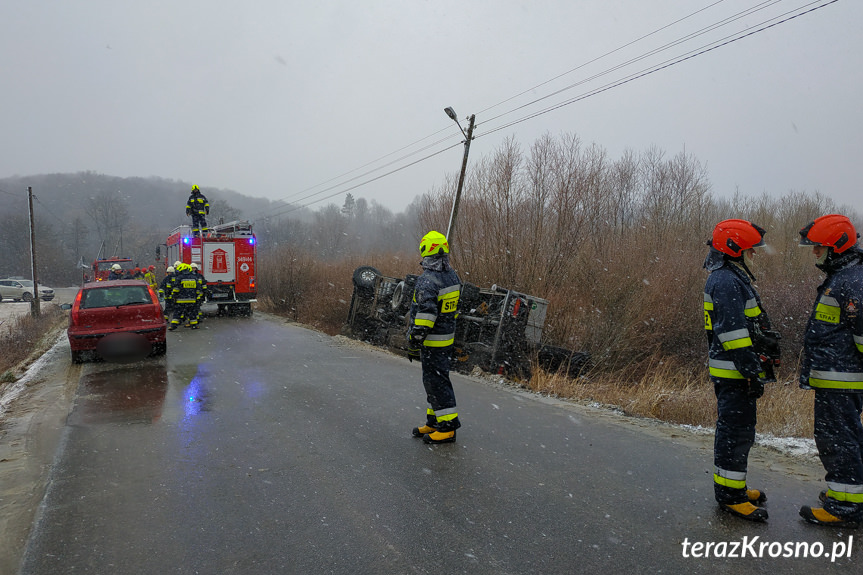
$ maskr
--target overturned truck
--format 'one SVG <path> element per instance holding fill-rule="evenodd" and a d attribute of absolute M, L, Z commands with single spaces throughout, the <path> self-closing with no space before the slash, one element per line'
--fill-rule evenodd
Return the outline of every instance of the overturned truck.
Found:
<path fill-rule="evenodd" d="M 478 367 L 487 372 L 525 378 L 529 378 L 532 361 L 547 371 L 564 373 L 575 378 L 586 366 L 589 358 L 588 354 L 543 344 L 542 333 L 548 304 L 547 300 L 494 285 L 487 289 L 482 289 L 470 283 L 464 283 L 459 301 L 453 367 L 457 370 L 467 373 Z M 346 324 L 346 333 L 351 337 L 402 352 L 407 350 L 408 317 L 417 275 L 408 275 L 403 278 L 387 277 L 371 266 L 361 266 L 353 272 L 353 291 Z"/>

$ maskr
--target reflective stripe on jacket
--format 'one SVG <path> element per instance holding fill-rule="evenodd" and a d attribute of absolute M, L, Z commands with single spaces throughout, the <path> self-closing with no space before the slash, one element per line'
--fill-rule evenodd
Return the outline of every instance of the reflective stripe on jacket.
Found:
<path fill-rule="evenodd" d="M 863 392 L 863 308 L 863 268 L 858 259 L 850 258 L 847 264 L 828 274 L 825 280 L 818 288 L 818 294 L 804 334 L 804 350 L 801 368 L 801 382 L 803 386 L 828 390 Z"/>
<path fill-rule="evenodd" d="M 172 301 L 178 304 L 196 303 L 202 289 L 202 284 L 200 276 L 192 272 L 182 272 L 175 275 L 172 285 Z"/>
<path fill-rule="evenodd" d="M 423 341 L 423 345 L 429 347 L 447 347 L 454 343 L 458 302 L 460 295 L 460 279 L 454 270 L 447 265 L 443 271 L 425 268 L 421 276 L 417 279 L 410 311 L 411 329 L 418 332 L 425 332 L 426 336 Z"/>
<path fill-rule="evenodd" d="M 186 210 L 187 214 L 192 214 L 207 215 L 209 212 L 209 204 L 206 198 L 201 194 L 192 194 L 187 201 Z"/>
<path fill-rule="evenodd" d="M 759 356 L 754 350 L 750 325 L 754 322 L 769 323 L 758 295 L 745 271 L 732 262 L 726 261 L 723 265 L 712 271 L 706 282 L 704 292 L 704 327 L 708 334 L 709 348 L 709 372 L 712 379 L 743 380 L 764 377 Z"/>

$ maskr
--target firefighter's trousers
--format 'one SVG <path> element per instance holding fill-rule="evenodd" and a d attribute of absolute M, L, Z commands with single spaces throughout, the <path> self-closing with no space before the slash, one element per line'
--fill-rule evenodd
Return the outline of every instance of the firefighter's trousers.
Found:
<path fill-rule="evenodd" d="M 863 423 L 861 423 L 861 410 L 863 410 L 863 394 L 816 389 L 814 405 L 814 437 L 821 461 L 826 471 L 826 480 L 828 484 L 828 498 L 823 507 L 835 516 L 855 520 L 863 520 Z"/>
<path fill-rule="evenodd" d="M 714 485 L 715 497 L 718 503 L 732 505 L 749 501 L 746 492 L 746 476 L 748 455 L 755 439 L 756 415 L 756 399 L 748 396 L 748 387 L 745 381 L 714 381 L 714 388 L 717 401 L 718 416 L 716 426 L 714 448 Z"/>
<path fill-rule="evenodd" d="M 205 215 L 193 213 L 191 217 L 192 217 L 192 227 L 193 235 L 200 235 L 207 232 L 207 223 Z"/>
<path fill-rule="evenodd" d="M 181 324 L 184 319 L 189 325 L 197 325 L 198 321 L 196 310 L 196 302 L 179 302 L 179 301 L 174 304 L 173 316 L 171 322 L 172 326 L 177 326 Z"/>
<path fill-rule="evenodd" d="M 164 316 L 166 320 L 170 320 L 173 316 L 174 303 L 173 300 L 165 299 L 164 310 Z"/>
<path fill-rule="evenodd" d="M 460 426 L 456 409 L 456 400 L 452 384 L 449 375 L 452 350 L 451 346 L 440 348 L 422 346 L 421 352 L 422 374 L 423 383 L 430 407 L 427 411 L 427 424 L 432 426 L 443 432 L 455 430 Z"/>

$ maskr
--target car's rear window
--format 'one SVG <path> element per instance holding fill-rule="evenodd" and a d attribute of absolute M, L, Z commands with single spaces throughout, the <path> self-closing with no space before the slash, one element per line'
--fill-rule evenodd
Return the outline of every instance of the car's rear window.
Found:
<path fill-rule="evenodd" d="M 115 286 L 111 287 L 86 289 L 82 296 L 80 307 L 83 309 L 88 309 L 121 306 L 122 305 L 153 304 L 147 286 Z"/>

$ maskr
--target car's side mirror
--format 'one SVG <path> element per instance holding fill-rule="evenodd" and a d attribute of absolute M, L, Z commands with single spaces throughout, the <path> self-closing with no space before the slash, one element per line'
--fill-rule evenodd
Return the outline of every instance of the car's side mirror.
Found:
<path fill-rule="evenodd" d="M 66 303 L 64 303 L 59 306 L 59 307 L 64 310 L 68 310 L 72 309 L 72 304 Z"/>

